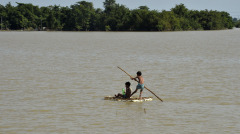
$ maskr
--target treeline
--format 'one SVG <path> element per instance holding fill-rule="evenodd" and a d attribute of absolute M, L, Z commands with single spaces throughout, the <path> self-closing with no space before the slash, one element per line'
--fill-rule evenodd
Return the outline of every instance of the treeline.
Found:
<path fill-rule="evenodd" d="M 104 5 L 104 9 L 97 8 L 96 10 L 93 6 L 93 3 L 84 1 L 77 2 L 77 3 L 68 7 L 61 7 L 56 5 L 52 6 L 44 7 L 39 7 L 31 4 L 17 3 L 17 6 L 12 6 L 10 2 L 4 6 L 0 4 L 1 28 L 7 30 L 42 30 L 44 27 L 48 30 L 55 30 L 78 31 L 168 31 L 191 30 L 209 30 L 230 29 L 234 26 L 232 18 L 227 12 L 223 12 L 208 10 L 196 11 L 198 10 L 190 10 L 185 7 L 184 4 L 177 5 L 169 11 L 164 10 L 160 12 L 156 10 L 151 10 L 146 6 L 141 6 L 137 9 L 130 10 L 130 9 L 123 5 L 118 4 L 113 0 L 105 0 Z"/>

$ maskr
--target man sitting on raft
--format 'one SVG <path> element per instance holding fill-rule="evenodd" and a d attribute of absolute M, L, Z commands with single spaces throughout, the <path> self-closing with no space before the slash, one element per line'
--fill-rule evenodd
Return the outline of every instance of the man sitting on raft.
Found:
<path fill-rule="evenodd" d="M 125 85 L 126 89 L 125 93 L 122 94 L 118 93 L 119 94 L 114 96 L 117 98 L 121 98 L 128 99 L 131 97 L 131 88 L 130 87 L 131 83 L 130 82 L 126 82 Z"/>

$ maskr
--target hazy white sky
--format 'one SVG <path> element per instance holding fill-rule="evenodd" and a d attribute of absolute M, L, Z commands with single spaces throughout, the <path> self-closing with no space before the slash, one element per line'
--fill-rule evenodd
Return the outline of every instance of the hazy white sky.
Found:
<path fill-rule="evenodd" d="M 177 4 L 183 3 L 188 9 L 195 10 L 206 10 L 204 9 L 213 10 L 224 11 L 228 12 L 232 16 L 238 18 L 240 18 L 240 0 L 116 0 L 116 3 L 122 4 L 131 9 L 135 9 L 139 7 L 140 6 L 147 6 L 152 10 L 158 10 L 160 11 L 165 10 L 169 10 L 174 7 Z M 0 0 L 0 4 L 4 5 L 11 1 L 12 5 L 17 5 L 14 3 L 18 2 L 23 3 L 31 3 L 34 5 L 43 6 L 56 5 L 65 6 L 69 6 L 76 3 L 77 2 L 83 0 Z M 93 2 L 95 8 L 103 8 L 103 2 L 106 0 L 84 0 L 89 2 Z"/>

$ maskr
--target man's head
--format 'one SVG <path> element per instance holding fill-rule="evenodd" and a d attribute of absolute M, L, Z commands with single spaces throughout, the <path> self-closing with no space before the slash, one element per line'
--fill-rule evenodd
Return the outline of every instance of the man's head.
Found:
<path fill-rule="evenodd" d="M 125 85 L 126 87 L 130 87 L 131 83 L 130 82 L 126 82 Z"/>
<path fill-rule="evenodd" d="M 137 74 L 137 76 L 141 76 L 142 75 L 141 71 L 138 71 Z"/>

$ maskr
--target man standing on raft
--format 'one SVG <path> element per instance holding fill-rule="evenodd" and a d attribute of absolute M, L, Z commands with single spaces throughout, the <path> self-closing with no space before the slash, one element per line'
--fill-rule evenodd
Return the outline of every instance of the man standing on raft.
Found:
<path fill-rule="evenodd" d="M 131 96 L 137 92 L 139 88 L 140 90 L 139 100 L 140 99 L 142 99 L 141 94 L 142 96 L 142 92 L 144 88 L 144 77 L 143 79 L 141 71 L 138 71 L 137 74 L 138 75 L 134 78 L 130 77 L 131 79 L 137 81 L 138 83 L 137 87 L 136 85 L 136 89 L 131 95 Z"/>

